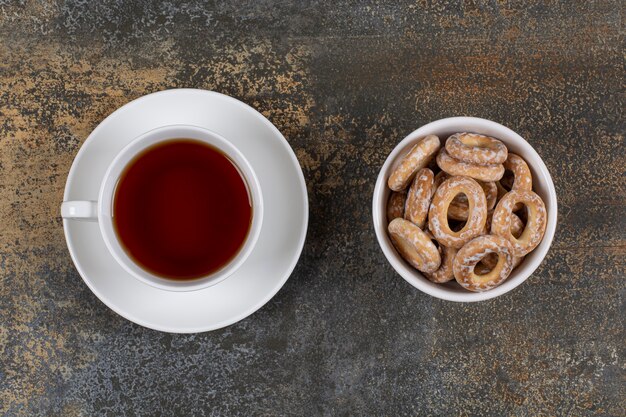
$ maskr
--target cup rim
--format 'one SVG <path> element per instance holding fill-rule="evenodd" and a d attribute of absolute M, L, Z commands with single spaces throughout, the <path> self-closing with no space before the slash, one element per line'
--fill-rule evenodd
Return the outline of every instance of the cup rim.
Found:
<path fill-rule="evenodd" d="M 115 157 L 105 172 L 100 188 L 97 207 L 98 215 L 98 223 L 107 249 L 118 263 L 135 278 L 148 285 L 167 291 L 195 291 L 215 285 L 232 275 L 245 261 L 253 250 L 261 231 L 263 216 L 263 200 L 261 188 L 255 172 L 248 160 L 232 143 L 217 133 L 205 128 L 188 124 L 171 124 L 149 130 L 132 139 Z M 175 280 L 156 275 L 142 268 L 132 260 L 120 243 L 112 221 L 112 205 L 116 187 L 120 176 L 129 163 L 142 151 L 156 144 L 177 138 L 184 138 L 202 142 L 218 149 L 234 162 L 247 184 L 252 202 L 252 221 L 245 241 L 233 259 L 221 268 L 206 276 L 190 280 Z"/>
<path fill-rule="evenodd" d="M 528 279 L 546 257 L 553 240 L 557 223 L 557 196 L 553 181 L 543 160 L 531 145 L 521 136 L 509 128 L 490 120 L 474 117 L 451 117 L 434 121 L 424 125 L 410 133 L 399 143 L 394 148 L 386 159 L 378 175 L 372 198 L 372 211 L 374 227 L 377 240 L 386 258 L 397 273 L 413 286 L 421 291 L 434 297 L 449 301 L 462 302 L 476 302 L 495 298 L 512 290 Z M 391 169 L 397 161 L 400 154 L 405 151 L 419 139 L 429 134 L 435 134 L 445 140 L 451 133 L 466 131 L 485 134 L 500 139 L 509 147 L 513 147 L 527 162 L 533 175 L 533 185 L 541 189 L 536 191 L 544 200 L 548 212 L 546 230 L 542 241 L 536 249 L 527 256 L 506 281 L 497 287 L 484 292 L 472 292 L 462 289 L 454 280 L 445 284 L 437 284 L 430 281 L 419 271 L 411 267 L 398 254 L 387 235 L 386 204 L 389 191 L 386 184 Z"/>

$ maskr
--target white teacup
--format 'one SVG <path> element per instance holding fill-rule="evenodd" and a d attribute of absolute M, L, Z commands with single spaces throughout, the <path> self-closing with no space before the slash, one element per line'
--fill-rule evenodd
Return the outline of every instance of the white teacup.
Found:
<path fill-rule="evenodd" d="M 134 139 L 116 156 L 106 172 L 101 184 L 98 201 L 64 201 L 60 209 L 63 219 L 94 221 L 98 222 L 105 244 L 116 261 L 133 276 L 145 283 L 158 288 L 171 291 L 187 291 L 198 290 L 216 284 L 231 275 L 241 266 L 252 251 L 260 234 L 263 216 L 263 199 L 258 179 L 250 164 L 240 151 L 223 137 L 207 129 L 189 125 L 171 125 L 151 130 Z M 172 280 L 152 274 L 136 264 L 123 248 L 115 231 L 112 217 L 114 196 L 117 183 L 126 166 L 140 153 L 147 148 L 161 142 L 176 138 L 186 138 L 203 142 L 217 149 L 233 161 L 240 171 L 249 189 L 252 206 L 252 220 L 247 237 L 237 255 L 227 264 L 220 269 L 208 275 L 191 280 Z"/>

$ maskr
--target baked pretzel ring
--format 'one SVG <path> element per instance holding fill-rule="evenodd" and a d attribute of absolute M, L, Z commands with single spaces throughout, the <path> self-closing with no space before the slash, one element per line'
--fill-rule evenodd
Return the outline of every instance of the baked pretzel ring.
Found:
<path fill-rule="evenodd" d="M 432 201 L 429 213 L 429 228 L 435 237 L 442 245 L 457 248 L 459 248 L 473 238 L 481 234 L 485 225 L 487 213 L 485 194 L 479 184 L 474 180 L 468 177 L 458 176 L 454 176 L 444 181 L 436 191 Z M 469 216 L 466 223 L 461 230 L 454 232 L 450 227 L 448 221 L 448 211 L 450 204 L 456 195 L 462 193 L 468 197 L 469 211 Z"/>
<path fill-rule="evenodd" d="M 518 155 L 510 153 L 507 159 L 503 165 L 506 170 L 510 170 L 513 174 L 512 180 L 508 177 L 504 176 L 499 182 L 503 190 L 507 191 L 507 187 L 510 190 L 523 190 L 532 191 L 532 174 L 526 162 Z M 517 203 L 512 211 L 519 211 L 523 206 L 523 204 Z M 511 184 L 503 182 L 506 178 Z"/>
<path fill-rule="evenodd" d="M 488 165 L 478 165 L 460 161 L 450 156 L 444 148 L 439 153 L 436 160 L 438 165 L 442 170 L 451 175 L 467 176 L 484 182 L 492 182 L 497 181 L 504 175 L 504 168 L 502 164 Z"/>
<path fill-rule="evenodd" d="M 445 144 L 445 148 L 450 156 L 460 161 L 478 165 L 483 165 L 502 164 L 507 158 L 508 151 L 506 146 L 499 140 L 488 136 L 471 133 L 456 133 L 448 138 Z"/>
<path fill-rule="evenodd" d="M 441 246 L 439 249 L 442 255 L 441 264 L 439 268 L 435 272 L 424 275 L 431 281 L 437 283 L 444 283 L 454 279 L 453 268 L 453 262 L 456 255 L 458 251 L 456 248 Z"/>
<path fill-rule="evenodd" d="M 438 137 L 434 135 L 428 135 L 415 144 L 407 154 L 403 158 L 391 174 L 388 180 L 388 185 L 391 190 L 396 191 L 400 191 L 406 189 L 414 177 L 417 171 L 427 166 L 430 161 L 434 156 L 440 147 L 440 141 Z"/>
<path fill-rule="evenodd" d="M 389 223 L 388 227 L 388 231 L 393 244 L 401 256 L 410 264 L 417 269 L 425 273 L 433 273 L 438 269 L 441 263 L 441 257 L 436 247 L 427 234 L 414 224 L 402 218 L 396 218 Z"/>
<path fill-rule="evenodd" d="M 409 190 L 407 195 L 404 213 L 404 218 L 412 222 L 422 229 L 424 228 L 434 190 L 433 186 L 434 182 L 434 175 L 432 171 L 426 167 L 417 172 L 417 173 Z"/>
<path fill-rule="evenodd" d="M 498 203 L 494 211 L 491 229 L 491 233 L 501 236 L 508 240 L 513 248 L 513 254 L 519 257 L 524 256 L 538 246 L 544 235 L 546 227 L 547 218 L 547 214 L 544 202 L 538 195 L 531 191 L 513 190 L 506 194 Z M 518 203 L 522 203 L 526 208 L 527 219 L 526 226 L 520 236 L 516 238 L 512 233 L 512 216 L 514 207 Z"/>
<path fill-rule="evenodd" d="M 455 279 L 461 286 L 470 291 L 481 292 L 491 289 L 501 284 L 509 275 L 512 270 L 513 258 L 513 249 L 508 240 L 500 236 L 492 235 L 484 235 L 475 238 L 466 244 L 460 249 L 455 257 L 453 264 L 453 271 Z M 483 275 L 477 275 L 474 270 L 477 263 L 490 253 L 495 253 L 499 256 L 497 263 L 491 271 Z"/>
<path fill-rule="evenodd" d="M 404 215 L 405 204 L 407 193 L 405 192 L 398 192 L 392 191 L 390 194 L 387 205 L 387 211 L 386 209 L 388 223 L 397 218 L 402 218 Z"/>
<path fill-rule="evenodd" d="M 459 194 L 454 199 L 451 204 L 449 212 L 449 217 L 455 220 L 467 220 L 467 197 L 463 194 Z M 498 182 L 487 182 L 477 181 L 485 193 L 487 200 L 487 206 L 488 210 L 493 210 L 498 199 L 498 187 L 497 189 Z M 441 171 L 435 175 L 434 182 L 434 189 L 436 190 L 441 184 L 444 181 L 451 176 L 444 171 Z"/>
<path fill-rule="evenodd" d="M 521 190 L 532 191 L 532 174 L 526 162 L 518 154 L 509 153 L 507 158 L 503 165 L 506 170 L 512 171 L 514 177 L 512 187 L 511 185 L 511 190 Z"/>
<path fill-rule="evenodd" d="M 450 205 L 448 213 L 449 218 L 456 220 L 467 220 L 469 209 L 466 195 L 457 195 Z M 486 197 L 488 211 L 493 210 L 496 204 L 497 198 L 497 187 L 495 182 L 486 182 L 477 181 L 485 193 Z"/>

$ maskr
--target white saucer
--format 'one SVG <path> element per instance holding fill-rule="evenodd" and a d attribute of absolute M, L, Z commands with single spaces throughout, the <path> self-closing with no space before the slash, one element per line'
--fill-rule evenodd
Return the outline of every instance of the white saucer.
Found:
<path fill-rule="evenodd" d="M 262 115 L 247 105 L 233 98 L 214 92 L 190 89 L 177 89 L 164 91 L 144 96 L 125 105 L 110 115 L 90 134 L 73 162 L 66 184 L 64 200 L 96 200 L 102 179 L 108 166 L 118 152 L 132 139 L 149 130 L 170 124 L 188 124 L 207 128 L 227 138 L 246 156 L 258 176 L 264 198 L 265 211 L 261 233 L 254 250 L 242 267 L 226 280 L 206 289 L 189 292 L 169 292 L 146 285 L 128 274 L 114 259 L 105 246 L 97 223 L 71 220 L 64 220 L 64 229 L 69 250 L 77 269 L 85 282 L 99 299 L 118 314 L 140 325 L 157 330 L 175 333 L 203 332 L 228 326 L 252 314 L 272 298 L 284 284 L 293 270 L 304 245 L 308 221 L 308 201 L 305 181 L 295 154 L 281 133 Z"/>

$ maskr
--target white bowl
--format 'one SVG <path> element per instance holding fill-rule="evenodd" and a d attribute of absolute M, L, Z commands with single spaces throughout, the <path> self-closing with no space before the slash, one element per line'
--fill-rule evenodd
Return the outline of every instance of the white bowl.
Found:
<path fill-rule="evenodd" d="M 510 129 L 495 122 L 484 119 L 471 117 L 452 117 L 431 122 L 412 132 L 395 147 L 386 160 L 378 176 L 373 196 L 373 219 L 376 236 L 384 254 L 392 266 L 405 280 L 418 289 L 432 296 L 446 300 L 460 302 L 471 302 L 487 300 L 507 293 L 522 283 L 534 272 L 544 259 L 551 245 L 555 233 L 557 221 L 557 202 L 556 193 L 552 179 L 543 161 L 531 145 L 519 135 Z M 454 280 L 444 284 L 437 284 L 430 281 L 400 257 L 390 240 L 387 231 L 386 205 L 390 191 L 387 185 L 388 177 L 397 163 L 419 139 L 431 134 L 437 135 L 443 141 L 453 133 L 467 131 L 495 137 L 505 143 L 510 151 L 523 157 L 528 164 L 533 176 L 533 191 L 539 195 L 545 203 L 548 215 L 546 231 L 543 239 L 537 248 L 527 255 L 523 261 L 499 287 L 483 292 L 471 292 L 464 289 Z"/>

